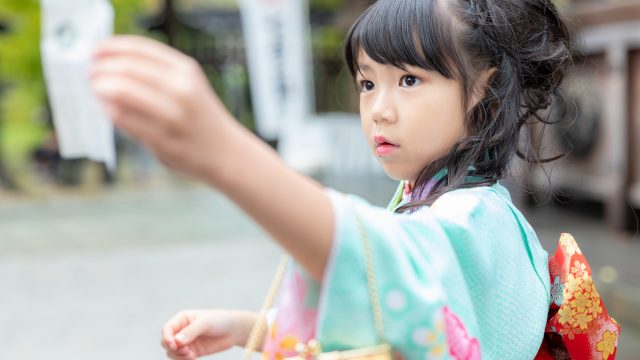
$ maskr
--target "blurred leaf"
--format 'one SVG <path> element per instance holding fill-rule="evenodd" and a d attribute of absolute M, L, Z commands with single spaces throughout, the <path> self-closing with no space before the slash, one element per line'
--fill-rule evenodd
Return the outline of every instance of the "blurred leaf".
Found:
<path fill-rule="evenodd" d="M 23 157 L 40 142 L 47 129 L 44 121 L 46 93 L 43 77 L 40 53 L 40 0 L 0 0 L 0 20 L 8 25 L 8 32 L 0 36 L 0 86 L 4 85 L 0 100 L 0 118 L 2 129 L 0 133 L 0 145 L 4 151 L 0 152 L 13 157 Z M 141 31 L 137 25 L 138 18 L 146 9 L 158 6 L 159 0 L 112 0 L 116 12 L 115 27 L 116 33 L 133 33 Z"/>
<path fill-rule="evenodd" d="M 345 2 L 345 0 L 310 0 L 309 3 L 311 9 L 316 10 L 336 10 L 343 6 Z"/>
<path fill-rule="evenodd" d="M 343 43 L 345 34 L 339 29 L 334 26 L 319 26 L 312 29 L 311 36 L 312 45 L 315 55 L 324 58 L 329 57 L 331 58 L 342 59 L 342 43 Z"/>

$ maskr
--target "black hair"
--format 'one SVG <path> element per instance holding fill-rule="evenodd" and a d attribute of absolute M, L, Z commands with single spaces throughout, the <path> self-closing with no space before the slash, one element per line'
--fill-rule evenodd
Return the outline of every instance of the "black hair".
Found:
<path fill-rule="evenodd" d="M 464 109 L 470 108 L 465 117 L 466 137 L 454 144 L 448 154 L 426 165 L 415 181 L 413 202 L 398 210 L 405 211 L 432 204 L 440 195 L 455 189 L 492 185 L 505 176 L 514 154 L 531 163 L 541 163 L 555 160 L 561 156 L 549 159 L 540 159 L 534 139 L 526 133 L 521 136 L 522 126 L 536 122 L 550 124 L 554 122 L 548 109 L 553 102 L 562 100 L 559 88 L 573 55 L 570 33 L 551 0 L 378 0 L 358 18 L 347 34 L 345 46 L 346 61 L 353 78 L 359 73 L 358 55 L 361 48 L 376 62 L 404 69 L 408 66 L 416 66 L 460 81 L 463 95 L 462 104 Z M 481 100 L 472 107 L 468 107 L 478 76 L 483 72 L 493 70 Z M 427 182 L 441 169 L 447 169 L 447 175 L 432 189 L 425 189 Z"/>

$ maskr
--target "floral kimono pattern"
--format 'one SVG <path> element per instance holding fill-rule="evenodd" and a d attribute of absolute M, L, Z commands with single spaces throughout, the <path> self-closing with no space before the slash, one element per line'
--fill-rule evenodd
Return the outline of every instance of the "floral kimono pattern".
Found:
<path fill-rule="evenodd" d="M 411 192 L 401 183 L 387 211 L 373 206 L 359 198 L 328 190 L 334 210 L 336 227 L 333 245 L 322 284 L 316 282 L 296 263 L 291 264 L 283 284 L 273 320 L 263 348 L 264 359 L 280 359 L 296 355 L 296 347 L 307 344 L 312 338 L 318 340 L 324 351 L 346 350 L 378 344 L 366 279 L 366 272 L 358 222 L 364 224 L 373 255 L 378 295 L 384 323 L 384 340 L 392 345 L 398 359 L 514 359 L 535 358 L 542 341 L 549 310 L 551 285 L 549 280 L 548 255 L 541 247 L 532 228 L 511 202 L 508 191 L 500 185 L 457 190 L 443 195 L 431 206 L 425 206 L 412 212 L 400 214 L 392 212 L 406 202 Z"/>

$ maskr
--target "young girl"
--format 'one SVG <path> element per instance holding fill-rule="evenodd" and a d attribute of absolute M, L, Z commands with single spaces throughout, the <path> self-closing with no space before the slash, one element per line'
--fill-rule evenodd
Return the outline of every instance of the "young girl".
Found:
<path fill-rule="evenodd" d="M 528 222 L 512 203 L 507 190 L 498 183 L 516 153 L 533 162 L 540 161 L 519 132 L 524 124 L 545 120 L 544 111 L 552 103 L 572 55 L 568 31 L 550 0 L 378 0 L 355 22 L 346 39 L 346 60 L 360 92 L 361 123 L 370 147 L 390 177 L 402 181 L 387 210 L 373 206 L 356 197 L 338 194 L 291 170 L 271 150 L 234 120 L 211 89 L 195 61 L 161 44 L 137 37 L 117 37 L 99 47 L 92 76 L 93 86 L 117 126 L 149 147 L 163 162 L 224 192 L 265 228 L 295 260 L 286 275 L 275 314 L 261 349 L 269 359 L 278 359 L 311 350 L 317 340 L 325 352 L 371 346 L 383 340 L 389 343 L 398 358 L 532 359 L 540 350 L 552 302 L 562 305 L 561 283 L 550 284 L 549 258 Z M 190 359 L 246 344 L 258 314 L 223 310 L 181 311 L 163 329 L 163 345 L 172 359 Z M 575 324 L 570 339 L 585 333 L 603 312 L 590 297 L 573 313 L 563 312 L 559 325 Z M 593 333 L 593 359 L 614 356 L 618 333 L 611 324 L 606 339 L 603 331 Z M 582 321 L 570 323 L 568 318 L 582 314 Z M 368 278 L 372 272 L 375 279 L 373 293 Z M 380 306 L 371 306 L 375 296 Z M 366 237 L 369 253 L 361 238 Z"/>

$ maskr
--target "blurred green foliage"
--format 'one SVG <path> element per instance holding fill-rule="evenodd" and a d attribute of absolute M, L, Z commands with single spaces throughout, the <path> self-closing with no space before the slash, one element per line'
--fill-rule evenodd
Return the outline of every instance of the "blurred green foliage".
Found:
<path fill-rule="evenodd" d="M 32 150 L 39 145 L 51 130 L 47 121 L 46 92 L 40 56 L 40 0 L 0 0 L 0 22 L 7 26 L 8 31 L 0 36 L 0 155 L 13 171 L 29 162 L 28 157 Z M 163 0 L 110 0 L 116 10 L 115 33 L 138 33 L 142 31 L 139 25 L 141 16 L 156 13 L 162 4 Z M 341 58 L 341 44 L 344 34 L 328 24 L 312 30 L 314 53 L 321 58 L 330 61 Z M 194 8 L 215 5 L 216 8 L 237 8 L 237 0 L 182 0 L 178 5 Z M 329 12 L 338 11 L 345 6 L 346 0 L 308 0 L 312 11 Z M 233 72 L 227 69 L 238 77 L 232 76 L 226 77 L 231 87 L 237 89 L 231 95 L 237 96 L 240 92 L 238 84 L 232 82 L 243 78 L 237 71 Z M 250 123 L 250 112 L 238 114 L 243 122 Z M 224 81 L 220 73 L 212 79 L 213 83 Z M 329 111 L 334 106 L 327 106 Z"/>
<path fill-rule="evenodd" d="M 45 121 L 46 93 L 42 70 L 40 54 L 40 0 L 0 0 L 0 19 L 8 28 L 8 32 L 0 36 L 0 82 L 3 92 L 0 98 L 0 119 L 1 123 L 0 140 L 1 152 L 9 163 L 21 162 L 42 139 L 49 129 Z M 137 17 L 147 9 L 157 5 L 158 0 L 112 0 L 116 13 L 115 28 L 118 33 L 138 32 Z"/>
<path fill-rule="evenodd" d="M 338 9 L 344 5 L 345 1 L 346 0 L 309 0 L 309 4 L 311 9 L 316 10 L 334 10 Z"/>
<path fill-rule="evenodd" d="M 44 124 L 33 121 L 41 112 L 44 95 L 44 85 L 42 81 L 42 72 L 39 53 L 39 34 L 40 30 L 39 3 L 35 0 L 0 0 L 0 20 L 8 27 L 8 32 L 0 37 L 0 81 L 3 85 L 0 112 L 0 119 L 2 127 L 0 144 L 3 148 L 2 154 L 11 158 L 25 152 L 27 147 L 36 142 L 44 131 Z"/>
<path fill-rule="evenodd" d="M 187 11 L 200 8 L 207 9 L 213 8 L 220 9 L 237 9 L 239 0 L 179 0 L 174 3 L 178 11 Z"/>

